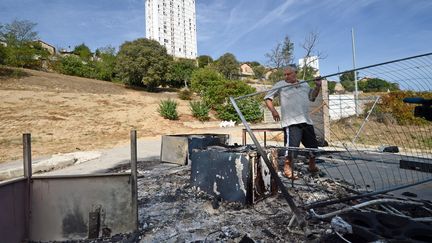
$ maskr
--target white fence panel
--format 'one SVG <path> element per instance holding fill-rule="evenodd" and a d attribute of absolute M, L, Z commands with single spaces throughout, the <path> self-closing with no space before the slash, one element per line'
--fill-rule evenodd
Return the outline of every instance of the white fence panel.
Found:
<path fill-rule="evenodd" d="M 352 94 L 344 94 L 340 95 L 329 95 L 329 112 L 330 120 L 336 120 L 354 115 L 355 115 L 355 104 L 354 95 Z"/>

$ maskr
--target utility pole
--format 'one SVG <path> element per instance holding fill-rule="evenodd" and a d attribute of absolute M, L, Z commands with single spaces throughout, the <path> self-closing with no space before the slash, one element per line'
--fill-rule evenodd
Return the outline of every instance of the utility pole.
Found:
<path fill-rule="evenodd" d="M 351 32 L 352 36 L 352 46 L 353 64 L 354 73 L 355 91 L 355 111 L 357 117 L 359 115 L 358 106 L 358 88 L 357 77 L 356 64 L 355 46 L 354 29 L 353 27 Z"/>

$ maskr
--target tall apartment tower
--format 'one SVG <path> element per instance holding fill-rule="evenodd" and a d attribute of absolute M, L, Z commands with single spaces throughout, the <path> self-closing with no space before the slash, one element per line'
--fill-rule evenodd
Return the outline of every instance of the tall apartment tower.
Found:
<path fill-rule="evenodd" d="M 146 37 L 157 41 L 166 47 L 168 54 L 181 58 L 195 59 L 197 56 L 196 21 L 195 0 L 146 0 L 145 3 L 146 25 Z"/>

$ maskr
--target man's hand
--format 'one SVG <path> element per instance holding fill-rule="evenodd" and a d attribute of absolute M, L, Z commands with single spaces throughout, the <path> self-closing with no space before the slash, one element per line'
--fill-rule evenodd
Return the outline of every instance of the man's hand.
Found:
<path fill-rule="evenodd" d="M 280 121 L 280 117 L 279 113 L 275 110 L 271 112 L 274 120 L 276 121 Z"/>
<path fill-rule="evenodd" d="M 315 83 L 316 87 L 320 88 L 322 84 L 322 80 L 321 76 L 317 76 L 319 77 L 315 78 Z"/>

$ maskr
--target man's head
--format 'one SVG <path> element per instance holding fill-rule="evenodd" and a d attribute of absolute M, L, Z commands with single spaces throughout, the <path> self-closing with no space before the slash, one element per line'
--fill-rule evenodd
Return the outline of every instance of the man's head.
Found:
<path fill-rule="evenodd" d="M 289 83 L 297 83 L 298 81 L 296 76 L 297 74 L 297 68 L 293 66 L 289 66 L 284 69 L 284 73 L 285 81 Z"/>

